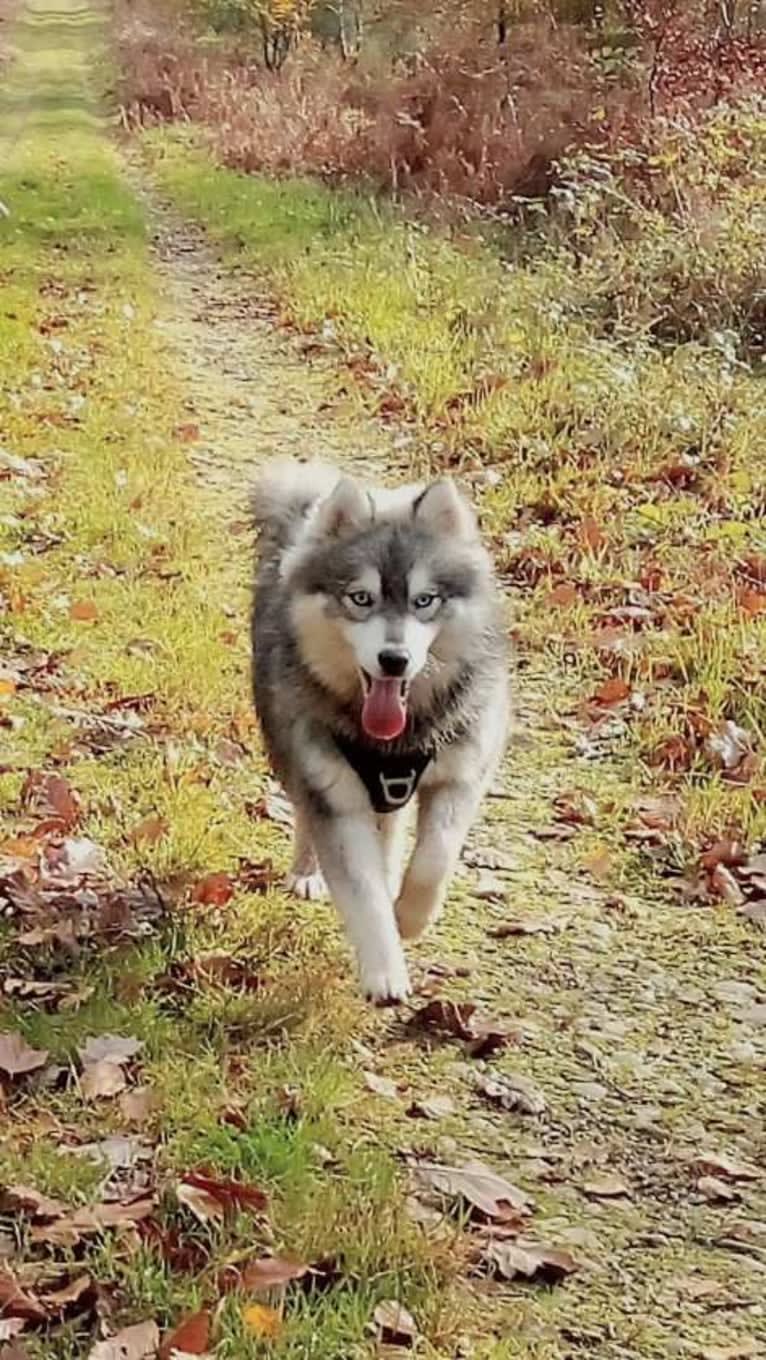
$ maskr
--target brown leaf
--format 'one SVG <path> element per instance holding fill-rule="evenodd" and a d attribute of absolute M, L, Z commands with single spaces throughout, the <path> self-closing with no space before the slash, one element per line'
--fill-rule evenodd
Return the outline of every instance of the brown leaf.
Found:
<path fill-rule="evenodd" d="M 695 1158 L 692 1164 L 694 1169 L 702 1175 L 711 1175 L 722 1179 L 751 1181 L 761 1179 L 764 1173 L 757 1167 L 739 1160 L 726 1154 L 709 1154 L 705 1153 Z"/>
<path fill-rule="evenodd" d="M 572 583 L 566 582 L 561 582 L 554 587 L 548 594 L 547 599 L 548 604 L 563 608 L 570 607 L 576 603 L 578 599 L 578 592 L 576 587 Z"/>
<path fill-rule="evenodd" d="M 396 1300 L 384 1300 L 376 1306 L 373 1316 L 378 1338 L 385 1343 L 408 1347 L 413 1345 L 419 1335 L 416 1323 L 407 1309 Z"/>
<path fill-rule="evenodd" d="M 596 519 L 589 515 L 584 517 L 578 528 L 578 538 L 582 547 L 592 551 L 598 550 L 605 543 L 605 537 Z"/>
<path fill-rule="evenodd" d="M 54 819 L 67 831 L 72 830 L 80 819 L 81 807 L 79 798 L 66 779 L 59 775 L 35 771 L 26 776 L 21 792 L 21 801 L 24 806 L 35 811 L 42 816 Z"/>
<path fill-rule="evenodd" d="M 258 1187 L 241 1182 L 211 1177 L 201 1172 L 189 1172 L 183 1176 L 181 1184 L 202 1191 L 213 1198 L 226 1210 L 235 1209 L 262 1212 L 268 1205 L 268 1196 Z"/>
<path fill-rule="evenodd" d="M 117 1063 L 104 1059 L 86 1067 L 80 1079 L 80 1087 L 83 1097 L 88 1100 L 114 1097 L 124 1090 L 127 1084 L 127 1079 L 123 1070 Z"/>
<path fill-rule="evenodd" d="M 99 619 L 99 612 L 96 603 L 92 600 L 81 600 L 72 603 L 69 610 L 69 615 L 72 620 L 83 622 L 93 622 Z"/>
<path fill-rule="evenodd" d="M 486 1218 L 501 1220 L 529 1210 L 530 1204 L 528 1197 L 521 1189 L 506 1181 L 480 1162 L 472 1161 L 460 1167 L 454 1167 L 433 1163 L 420 1163 L 415 1168 L 415 1175 L 421 1185 L 453 1199 L 465 1201 L 471 1209 L 477 1211 Z"/>
<path fill-rule="evenodd" d="M 0 1033 L 0 1071 L 12 1077 L 33 1071 L 43 1066 L 47 1060 L 48 1054 L 47 1050 L 36 1050 L 29 1046 L 17 1031 Z"/>
<path fill-rule="evenodd" d="M 195 1186 L 186 1184 L 182 1182 L 176 1187 L 176 1194 L 179 1204 L 188 1209 L 203 1224 L 222 1221 L 224 1217 L 224 1207 L 220 1201 L 207 1192 Z"/>
<path fill-rule="evenodd" d="M 274 1309 L 261 1304 L 253 1304 L 244 1309 L 242 1314 L 243 1320 L 249 1331 L 257 1337 L 262 1338 L 274 1339 L 279 1336 L 282 1328 L 282 1320 L 280 1314 Z"/>
<path fill-rule="evenodd" d="M 0 1263 L 0 1316 L 21 1318 L 34 1322 L 45 1321 L 47 1316 L 46 1310 L 38 1298 L 22 1289 L 19 1285 L 12 1271 L 7 1265 Z"/>
<path fill-rule="evenodd" d="M 283 1286 L 292 1281 L 303 1278 L 309 1272 L 309 1267 L 302 1263 L 279 1257 L 265 1257 L 250 1262 L 242 1271 L 239 1284 L 242 1289 L 252 1293 L 256 1293 Z"/>
<path fill-rule="evenodd" d="M 491 929 L 487 932 L 490 937 L 497 939 L 502 939 L 522 935 L 530 935 L 540 933 L 553 933 L 562 928 L 562 922 L 553 917 L 539 917 L 515 918 L 504 922 L 500 925 Z"/>
<path fill-rule="evenodd" d="M 135 844 L 142 842 L 150 845 L 156 843 L 168 834 L 169 828 L 167 820 L 156 813 L 152 813 L 143 818 L 132 830 L 129 834 L 129 839 Z"/>
<path fill-rule="evenodd" d="M 197 442 L 200 438 L 200 430 L 199 425 L 193 422 L 184 422 L 175 426 L 174 431 L 174 437 L 182 443 L 187 444 Z"/>
<path fill-rule="evenodd" d="M 143 1046 L 143 1042 L 130 1036 L 119 1036 L 110 1033 L 88 1039 L 85 1045 L 78 1049 L 78 1054 L 84 1066 L 105 1062 L 117 1065 L 127 1064 L 139 1053 Z"/>
<path fill-rule="evenodd" d="M 508 1280 L 520 1278 L 555 1283 L 581 1268 L 580 1264 L 569 1251 L 553 1247 L 547 1244 L 521 1238 L 514 1242 L 490 1242 L 483 1255 L 484 1260 L 494 1274 Z"/>
<path fill-rule="evenodd" d="M 697 1188 L 706 1199 L 712 1202 L 730 1202 L 739 1198 L 739 1193 L 733 1185 L 713 1176 L 702 1176 L 697 1182 Z"/>
<path fill-rule="evenodd" d="M 192 898 L 197 904 L 212 906 L 224 906 L 230 901 L 234 893 L 234 883 L 228 874 L 224 872 L 211 872 L 201 879 L 195 886 L 192 892 Z"/>
<path fill-rule="evenodd" d="M 47 1292 L 42 1296 L 42 1300 L 49 1313 L 60 1314 L 64 1313 L 69 1305 L 78 1303 L 87 1294 L 93 1292 L 93 1281 L 89 1275 L 83 1274 L 56 1290 Z"/>
<path fill-rule="evenodd" d="M 605 1173 L 605 1174 L 592 1177 L 583 1183 L 582 1190 L 589 1196 L 595 1198 L 615 1198 L 624 1196 L 630 1193 L 627 1185 L 623 1179 L 616 1175 Z"/>
<path fill-rule="evenodd" d="M 15 1341 L 10 1344 L 3 1346 L 0 1350 L 0 1360 L 30 1360 L 29 1352 L 21 1342 Z M 0 1341 L 15 1334 L 17 1330 L 24 1327 L 25 1323 L 10 1319 L 0 1319 Z"/>
<path fill-rule="evenodd" d="M 0 1211 L 8 1213 L 24 1213 L 34 1220 L 56 1219 L 66 1212 L 66 1206 L 61 1202 L 46 1196 L 29 1186 L 18 1184 L 5 1187 L 0 1191 Z"/>
<path fill-rule="evenodd" d="M 737 602 L 740 609 L 749 617 L 754 617 L 766 612 L 766 590 L 743 587 L 737 592 Z"/>
<path fill-rule="evenodd" d="M 445 1033 L 460 1038 L 469 1039 L 474 1037 L 474 1031 L 471 1027 L 470 1022 L 477 1009 L 476 1005 L 468 1002 L 460 1003 L 436 998 L 417 1010 L 408 1020 L 408 1028 L 414 1028 Z"/>
<path fill-rule="evenodd" d="M 34 1242 L 65 1247 L 75 1246 L 82 1238 L 102 1232 L 106 1229 L 138 1224 L 149 1218 L 155 1207 L 154 1196 L 145 1196 L 123 1202 L 108 1202 L 82 1208 L 57 1218 L 51 1222 L 31 1229 L 30 1238 Z"/>
<path fill-rule="evenodd" d="M 139 1125 L 144 1123 L 154 1111 L 157 1102 L 156 1095 L 152 1088 L 148 1086 L 140 1086 L 133 1090 L 124 1092 L 119 1101 L 120 1113 L 127 1123 Z"/>
<path fill-rule="evenodd" d="M 96 1344 L 89 1353 L 88 1360 L 152 1360 L 157 1354 L 160 1338 L 157 1324 L 153 1321 L 145 1321 L 124 1329 L 110 1338 Z"/>
<path fill-rule="evenodd" d="M 631 688 L 629 684 L 619 676 L 615 676 L 602 683 L 593 695 L 595 702 L 604 707 L 610 707 L 624 701 L 630 696 Z"/>
<path fill-rule="evenodd" d="M 201 1355 L 206 1353 L 210 1344 L 211 1318 L 209 1312 L 202 1310 L 186 1318 L 170 1333 L 164 1338 L 159 1351 L 159 1360 L 172 1360 L 174 1353 L 179 1352 L 185 1355 Z"/>

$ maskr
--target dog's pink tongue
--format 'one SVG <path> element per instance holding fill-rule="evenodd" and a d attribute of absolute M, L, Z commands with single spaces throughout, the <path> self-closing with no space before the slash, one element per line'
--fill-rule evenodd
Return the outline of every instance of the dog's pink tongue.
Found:
<path fill-rule="evenodd" d="M 377 740 L 393 740 L 403 731 L 407 720 L 406 708 L 401 694 L 401 679 L 373 679 L 366 694 L 362 711 L 362 726 L 367 735 Z"/>

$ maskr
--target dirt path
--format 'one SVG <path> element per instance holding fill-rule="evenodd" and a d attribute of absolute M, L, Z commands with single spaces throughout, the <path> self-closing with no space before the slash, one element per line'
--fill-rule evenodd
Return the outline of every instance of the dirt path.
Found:
<path fill-rule="evenodd" d="M 604 799 L 624 797 L 614 750 L 582 747 L 554 711 L 546 675 L 521 676 L 518 727 L 503 790 L 490 800 L 467 854 L 465 870 L 439 931 L 416 951 L 427 980 L 429 960 L 447 973 L 449 996 L 468 998 L 511 1025 L 515 1043 L 495 1060 L 467 1062 L 456 1043 L 412 1046 L 397 1020 L 381 1021 L 372 1042 L 377 1070 L 405 1089 L 410 1083 L 452 1093 L 456 1111 L 421 1134 L 402 1116 L 402 1145 L 457 1161 L 480 1156 L 522 1184 L 537 1202 L 535 1232 L 586 1259 L 589 1267 L 550 1302 L 511 1286 L 504 1305 L 527 1338 L 524 1354 L 537 1355 L 552 1322 L 571 1347 L 556 1354 L 619 1357 L 675 1354 L 680 1334 L 683 1353 L 698 1354 L 710 1332 L 711 1309 L 720 1310 L 716 1333 L 763 1333 L 761 1294 L 766 1260 L 762 1184 L 715 1165 L 720 1153 L 742 1159 L 763 1151 L 763 1046 L 756 965 L 744 964 L 713 913 L 692 913 L 648 893 L 634 871 L 615 884 L 598 870 L 599 834 L 552 821 L 552 802 L 574 788 Z M 274 308 L 253 282 L 224 268 L 196 230 L 180 224 L 145 185 L 141 192 L 153 223 L 155 269 L 164 301 L 160 323 L 171 363 L 185 379 L 190 419 L 201 432 L 190 456 L 205 482 L 229 503 L 240 498 L 253 464 L 276 453 L 313 451 L 378 476 L 399 476 L 407 462 L 407 442 L 367 420 L 328 362 L 308 361 L 275 325 Z M 496 1074 L 521 1081 L 513 1113 L 496 1108 L 480 1088 Z M 515 921 L 502 941 L 490 933 Z"/>

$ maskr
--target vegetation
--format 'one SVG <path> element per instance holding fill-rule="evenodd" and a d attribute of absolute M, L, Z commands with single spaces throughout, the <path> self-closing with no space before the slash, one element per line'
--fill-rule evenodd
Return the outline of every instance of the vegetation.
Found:
<path fill-rule="evenodd" d="M 406 4 L 130 6 L 117 14 L 119 70 L 110 71 L 100 18 L 69 0 L 33 1 L 17 20 L 5 79 L 0 237 L 0 808 L 0 1360 L 91 1360 L 214 1353 L 216 1359 L 385 1357 L 564 1360 L 587 1348 L 604 1360 L 762 1353 L 764 967 L 760 945 L 766 895 L 766 474 L 760 452 L 766 432 L 766 108 L 757 86 L 764 45 L 754 10 L 735 5 L 438 6 L 418 24 Z M 260 754 L 248 696 L 246 628 L 249 550 L 231 452 L 311 441 L 346 461 L 363 449 L 380 473 L 451 469 L 473 488 L 507 588 L 519 658 L 519 727 L 505 786 L 490 800 L 443 926 L 414 953 L 420 996 L 403 1018 L 369 1015 L 356 998 L 331 908 L 297 909 L 278 888 L 287 853 L 286 812 Z M 104 65 L 120 93 L 122 145 L 101 120 Z M 201 227 L 225 262 L 218 264 L 185 222 Z M 196 329 L 179 349 L 176 312 Z"/>

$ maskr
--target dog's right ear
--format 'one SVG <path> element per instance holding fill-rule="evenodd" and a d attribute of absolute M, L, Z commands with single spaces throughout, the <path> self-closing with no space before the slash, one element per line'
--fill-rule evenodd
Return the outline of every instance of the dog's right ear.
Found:
<path fill-rule="evenodd" d="M 341 537 L 359 531 L 369 524 L 373 517 L 372 502 L 352 477 L 342 477 L 328 497 L 320 502 L 315 519 L 315 527 L 318 534 L 333 537 Z"/>

